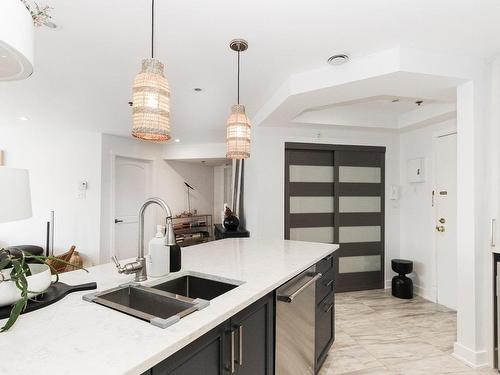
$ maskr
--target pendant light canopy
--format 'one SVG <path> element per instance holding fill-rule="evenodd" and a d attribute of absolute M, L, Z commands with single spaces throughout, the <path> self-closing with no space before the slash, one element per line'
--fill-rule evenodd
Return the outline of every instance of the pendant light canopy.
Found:
<path fill-rule="evenodd" d="M 142 63 L 142 70 L 135 78 L 133 86 L 133 101 L 132 105 L 133 117 L 133 123 L 132 136 L 143 140 L 161 142 L 171 139 L 170 130 L 170 92 L 167 80 L 164 75 L 164 64 L 154 57 L 154 11 L 155 9 L 154 0 L 152 0 L 151 48 L 151 58 L 144 59 Z"/>
<path fill-rule="evenodd" d="M 238 53 L 237 84 L 237 105 L 232 106 L 231 113 L 227 121 L 227 148 L 226 157 L 229 159 L 246 159 L 250 157 L 251 127 L 250 121 L 246 115 L 244 105 L 240 105 L 240 53 L 248 49 L 248 44 L 245 40 L 239 39 L 235 39 L 230 42 L 230 48 Z"/>

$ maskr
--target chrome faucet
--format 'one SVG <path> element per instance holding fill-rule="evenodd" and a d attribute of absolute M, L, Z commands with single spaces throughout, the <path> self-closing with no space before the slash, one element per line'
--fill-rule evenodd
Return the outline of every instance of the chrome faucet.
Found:
<path fill-rule="evenodd" d="M 163 208 L 166 218 L 166 229 L 165 246 L 172 246 L 176 244 L 172 220 L 172 214 L 168 205 L 161 198 L 148 198 L 139 211 L 139 229 L 138 256 L 136 261 L 121 266 L 115 255 L 112 258 L 117 268 L 119 273 L 130 274 L 135 272 L 135 281 L 139 282 L 147 280 L 146 260 L 144 254 L 144 221 L 145 211 L 148 206 L 152 204 L 156 204 Z"/>

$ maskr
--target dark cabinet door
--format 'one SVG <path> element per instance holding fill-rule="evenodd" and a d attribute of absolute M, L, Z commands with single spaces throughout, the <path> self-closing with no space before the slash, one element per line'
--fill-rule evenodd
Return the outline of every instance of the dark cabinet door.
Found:
<path fill-rule="evenodd" d="M 211 331 L 154 367 L 151 371 L 151 375 L 192 375 L 196 374 L 211 375 L 224 375 L 229 374 L 228 369 L 228 351 L 229 346 L 226 342 L 228 337 L 230 325 L 229 321 L 221 325 Z"/>
<path fill-rule="evenodd" d="M 326 357 L 334 341 L 334 293 L 333 291 L 316 306 L 316 337 L 315 341 L 316 349 L 316 372 L 318 372 Z"/>
<path fill-rule="evenodd" d="M 242 375 L 269 375 L 274 374 L 274 298 L 272 293 L 268 295 L 233 317 L 231 321 L 232 332 L 234 336 L 234 364 L 235 374 Z"/>

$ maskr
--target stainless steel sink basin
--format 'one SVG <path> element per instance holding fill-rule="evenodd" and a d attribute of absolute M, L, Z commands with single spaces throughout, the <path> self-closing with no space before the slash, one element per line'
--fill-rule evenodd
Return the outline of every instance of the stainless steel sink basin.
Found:
<path fill-rule="evenodd" d="M 83 296 L 84 300 L 102 305 L 149 322 L 161 328 L 165 328 L 177 322 L 182 318 L 209 305 L 211 300 L 243 284 L 237 281 L 220 281 L 203 277 L 203 274 L 195 275 L 189 274 L 154 285 L 146 286 L 135 283 L 126 284 L 121 286 L 100 292 L 91 293 Z"/>
<path fill-rule="evenodd" d="M 177 322 L 183 317 L 203 308 L 209 305 L 208 301 L 199 298 L 195 299 L 170 293 L 160 290 L 134 284 L 129 284 L 104 291 L 86 295 L 83 298 L 88 301 L 102 305 L 150 322 L 152 324 L 160 327 L 165 328 Z"/>
<path fill-rule="evenodd" d="M 238 285 L 228 283 L 191 275 L 186 275 L 157 285 L 151 286 L 151 288 L 171 293 L 180 296 L 188 297 L 194 299 L 199 298 L 205 300 L 211 300 L 237 287 Z"/>

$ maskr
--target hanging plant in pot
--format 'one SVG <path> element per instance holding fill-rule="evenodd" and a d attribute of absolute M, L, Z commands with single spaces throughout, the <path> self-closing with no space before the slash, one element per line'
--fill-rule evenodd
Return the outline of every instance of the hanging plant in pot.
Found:
<path fill-rule="evenodd" d="M 52 256 L 38 256 L 21 253 L 21 257 L 14 257 L 8 250 L 0 249 L 0 306 L 13 305 L 9 318 L 4 326 L 0 328 L 0 332 L 4 332 L 10 329 L 15 323 L 27 305 L 28 301 L 39 295 L 44 293 L 50 286 L 52 282 L 51 269 L 57 278 L 54 282 L 58 282 L 58 274 L 55 270 L 52 265 L 47 263 L 47 261 L 60 262 L 72 266 L 76 269 L 84 269 Z M 34 261 L 37 263 L 28 263 L 28 261 Z"/>

